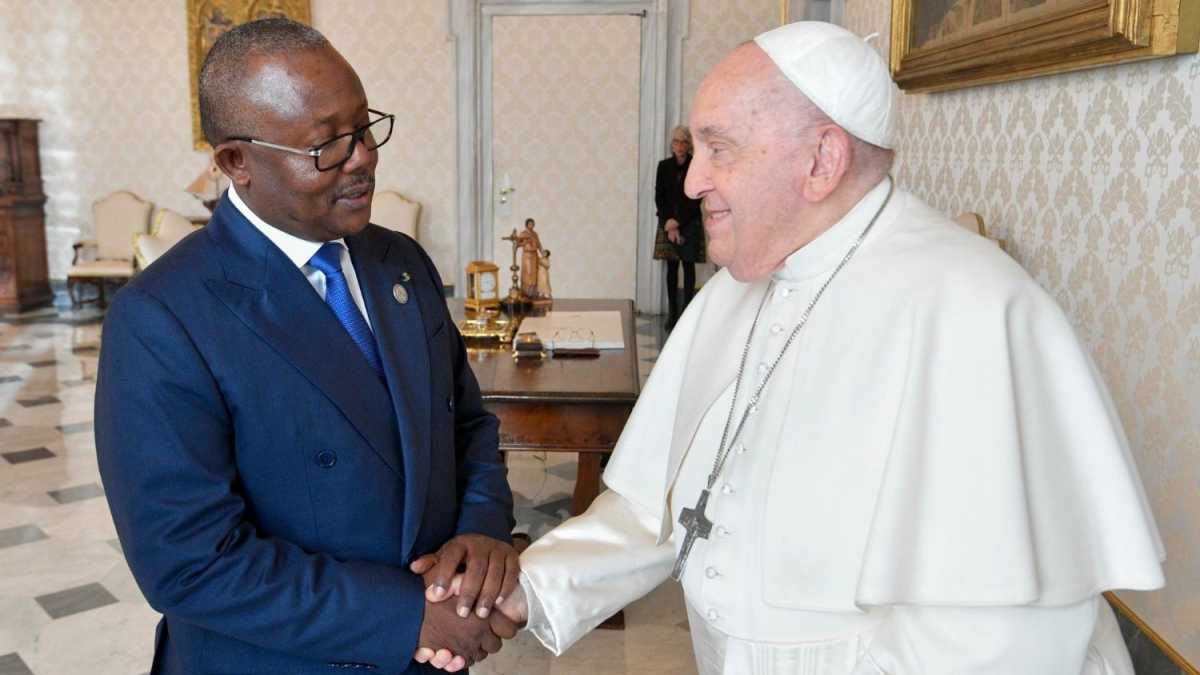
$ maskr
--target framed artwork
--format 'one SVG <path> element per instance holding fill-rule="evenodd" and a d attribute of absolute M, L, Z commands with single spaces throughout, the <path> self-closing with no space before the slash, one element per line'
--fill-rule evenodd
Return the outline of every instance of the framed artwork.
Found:
<path fill-rule="evenodd" d="M 1068 71 L 1121 62 L 1195 52 L 1200 44 L 1200 3 L 1195 0 L 892 0 L 891 70 L 898 85 L 908 91 L 939 91 Z"/>
<path fill-rule="evenodd" d="M 309 0 L 187 0 L 188 39 L 192 125 L 194 148 L 200 150 L 209 150 L 201 129 L 198 100 L 198 83 L 200 67 L 211 46 L 222 34 L 237 25 L 253 20 L 274 17 L 285 17 L 311 25 L 311 9 Z"/>

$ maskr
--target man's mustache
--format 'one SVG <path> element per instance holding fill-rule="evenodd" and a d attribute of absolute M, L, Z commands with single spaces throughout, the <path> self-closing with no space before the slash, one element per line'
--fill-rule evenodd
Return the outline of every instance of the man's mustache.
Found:
<path fill-rule="evenodd" d="M 337 199 L 369 189 L 373 188 L 375 182 L 374 178 L 369 176 L 357 180 L 343 187 L 339 188 L 335 195 L 335 199 Z"/>

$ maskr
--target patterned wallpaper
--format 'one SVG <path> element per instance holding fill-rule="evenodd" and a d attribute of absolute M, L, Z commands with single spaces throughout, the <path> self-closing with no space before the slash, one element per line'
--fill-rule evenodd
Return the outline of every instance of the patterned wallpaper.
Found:
<path fill-rule="evenodd" d="M 377 190 L 395 190 L 422 205 L 417 237 L 429 253 L 448 284 L 454 282 L 457 267 L 454 44 L 449 38 L 446 0 L 356 0 L 352 3 L 329 0 L 312 0 L 314 26 L 323 32 L 359 73 L 373 108 L 397 114 L 392 140 L 382 148 L 377 175 Z"/>
<path fill-rule="evenodd" d="M 543 246 L 551 250 L 551 280 L 555 297 L 635 297 L 638 175 L 639 92 L 641 19 L 627 15 L 599 16 L 497 16 L 493 22 L 493 163 L 497 184 L 507 172 L 515 189 L 509 214 L 496 213 L 494 260 L 506 267 L 511 260 L 511 243 L 498 239 L 522 227 L 526 217 L 534 217 Z"/>
<path fill-rule="evenodd" d="M 14 0 L 0 1 L 0 115 L 23 115 L 43 118 L 40 137 L 44 189 L 49 197 L 46 208 L 50 276 L 63 279 L 71 258 L 72 242 L 91 235 L 90 208 L 92 201 L 114 190 L 126 189 L 182 213 L 203 213 L 202 206 L 182 190 L 206 165 L 205 157 L 191 150 L 184 2 L 98 0 L 39 3 Z"/>
<path fill-rule="evenodd" d="M 44 118 L 41 134 L 50 276 L 62 279 L 70 262 L 72 242 L 91 235 L 91 202 L 114 190 L 128 189 L 161 206 L 190 215 L 204 215 L 204 208 L 182 189 L 206 166 L 206 155 L 191 149 L 185 5 L 182 0 L 61 0 L 46 3 L 21 0 L 0 0 L 0 115 L 27 115 Z M 454 191 L 453 43 L 447 40 L 445 0 L 359 0 L 353 10 L 330 0 L 312 0 L 313 21 L 358 70 L 374 107 L 398 114 L 394 139 L 382 151 L 377 188 L 397 190 L 422 203 L 421 238 L 441 269 L 456 266 Z"/>
<path fill-rule="evenodd" d="M 904 96 L 897 173 L 899 182 L 947 212 L 978 211 L 995 234 L 1008 238 L 1012 253 L 1060 302 L 1098 363 L 1115 398 L 1167 546 L 1167 589 L 1156 593 L 1121 593 L 1127 603 L 1191 662 L 1200 664 L 1200 552 L 1195 538 L 1200 529 L 1200 248 L 1194 244 L 1200 233 L 1200 56 L 1189 55 L 940 94 Z M 847 26 L 859 34 L 890 31 L 889 0 L 848 0 L 846 12 Z M 886 54 L 887 39 L 877 44 Z"/>
<path fill-rule="evenodd" d="M 181 0 L 58 0 L 48 3 L 0 0 L 0 115 L 42 117 L 41 142 L 47 205 L 47 234 L 51 277 L 64 278 L 74 241 L 91 236 L 90 204 L 113 190 L 128 189 L 160 205 L 192 216 L 205 214 L 198 202 L 182 190 L 206 165 L 206 156 L 191 149 L 188 89 L 185 3 Z M 447 0 L 358 0 L 352 7 L 330 0 L 312 0 L 313 20 L 357 69 L 374 106 L 397 114 L 396 136 L 382 151 L 377 188 L 396 190 L 422 203 L 420 239 L 448 278 L 452 278 L 457 256 L 455 198 L 454 43 L 448 39 Z M 692 3 L 689 36 L 683 46 L 683 110 L 687 110 L 700 79 L 732 46 L 776 24 L 778 0 L 698 0 Z M 595 126 L 593 119 L 588 131 L 602 143 L 637 143 L 622 127 Z M 595 66 L 588 53 L 572 48 L 562 65 Z M 577 260 L 582 280 L 611 272 L 611 265 L 595 271 L 589 258 Z M 572 290 L 566 263 L 557 261 L 553 277 L 563 292 Z M 619 65 L 636 54 L 636 41 L 628 52 L 612 52 Z"/>
<path fill-rule="evenodd" d="M 683 65 L 682 109 L 685 123 L 692 104 L 694 95 L 705 75 L 738 44 L 753 39 L 756 35 L 779 26 L 780 0 L 692 0 L 688 36 L 683 45 Z M 667 157 L 667 139 L 664 139 L 664 157 Z"/>

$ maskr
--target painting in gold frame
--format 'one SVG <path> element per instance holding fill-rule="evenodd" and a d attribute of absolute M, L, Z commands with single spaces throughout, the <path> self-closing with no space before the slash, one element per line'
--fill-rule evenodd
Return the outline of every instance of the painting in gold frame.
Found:
<path fill-rule="evenodd" d="M 210 149 L 204 139 L 200 123 L 198 93 L 199 70 L 208 51 L 220 35 L 237 25 L 253 20 L 272 17 L 286 17 L 307 24 L 311 24 L 311 9 L 309 0 L 187 0 L 189 66 L 193 140 L 195 148 L 199 150 Z"/>
<path fill-rule="evenodd" d="M 898 85 L 907 91 L 940 91 L 1196 51 L 1200 43 L 1200 3 L 1195 0 L 892 0 L 891 70 Z"/>

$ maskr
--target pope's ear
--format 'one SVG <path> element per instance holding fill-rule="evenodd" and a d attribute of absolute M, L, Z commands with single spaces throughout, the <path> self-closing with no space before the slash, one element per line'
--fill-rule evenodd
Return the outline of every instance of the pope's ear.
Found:
<path fill-rule="evenodd" d="M 250 182 L 250 174 L 248 166 L 248 157 L 243 151 L 240 142 L 234 141 L 228 141 L 215 146 L 213 158 L 214 162 L 233 184 L 246 187 Z"/>
<path fill-rule="evenodd" d="M 828 125 L 821 132 L 813 152 L 812 164 L 802 188 L 806 201 L 816 203 L 828 198 L 838 187 L 849 170 L 853 152 L 851 136 L 837 125 Z"/>

